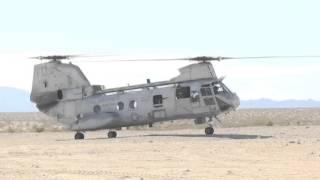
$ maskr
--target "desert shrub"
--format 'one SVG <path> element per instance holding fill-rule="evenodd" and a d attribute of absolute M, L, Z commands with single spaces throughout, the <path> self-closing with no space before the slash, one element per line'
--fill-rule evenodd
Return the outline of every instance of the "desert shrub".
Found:
<path fill-rule="evenodd" d="M 37 131 L 39 133 L 44 131 L 46 129 L 43 127 L 37 127 L 36 129 L 36 133 Z"/>
<path fill-rule="evenodd" d="M 268 121 L 266 124 L 266 126 L 273 126 L 275 124 L 271 121 Z"/>
<path fill-rule="evenodd" d="M 1 128 L 5 127 L 7 123 L 4 121 L 0 121 L 0 128 Z"/>
<path fill-rule="evenodd" d="M 9 126 L 7 130 L 9 133 L 14 133 L 15 131 L 15 129 L 11 126 Z"/>
<path fill-rule="evenodd" d="M 33 125 L 32 130 L 39 133 L 44 131 L 45 130 L 44 126 L 40 125 Z"/>

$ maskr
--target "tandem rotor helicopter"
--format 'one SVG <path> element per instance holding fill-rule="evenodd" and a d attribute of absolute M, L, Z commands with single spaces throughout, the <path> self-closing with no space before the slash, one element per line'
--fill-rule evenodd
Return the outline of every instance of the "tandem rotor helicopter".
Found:
<path fill-rule="evenodd" d="M 106 89 L 101 85 L 91 85 L 86 77 L 79 67 L 73 64 L 61 62 L 76 56 L 61 55 L 41 56 L 33 58 L 47 61 L 34 66 L 33 84 L 30 98 L 32 102 L 36 103 L 37 108 L 42 112 L 56 119 L 72 130 L 76 131 L 74 139 L 84 139 L 84 133 L 82 132 L 103 129 L 109 129 L 108 138 L 114 138 L 118 135 L 115 130 L 124 127 L 139 125 L 148 125 L 151 127 L 153 123 L 172 120 L 183 119 L 194 119 L 196 124 L 208 123 L 208 125 L 205 129 L 205 135 L 209 136 L 214 134 L 213 123 L 213 119 L 217 119 L 218 115 L 236 110 L 240 104 L 240 100 L 236 93 L 232 92 L 223 82 L 223 78 L 218 78 L 210 61 L 218 61 L 232 59 L 256 59 L 260 58 L 299 57 L 308 57 L 306 56 L 274 56 L 252 57 L 216 57 L 202 56 L 190 58 L 166 59 L 158 59 L 163 61 L 178 60 L 187 60 L 196 62 L 179 69 L 179 75 L 168 80 L 157 82 L 151 82 L 148 78 L 146 84 L 142 84 Z M 140 59 L 144 61 L 147 59 Z"/>

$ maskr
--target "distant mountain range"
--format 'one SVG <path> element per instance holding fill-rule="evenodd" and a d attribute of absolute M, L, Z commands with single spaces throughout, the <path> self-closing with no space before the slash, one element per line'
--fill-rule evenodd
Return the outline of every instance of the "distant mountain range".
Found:
<path fill-rule="evenodd" d="M 291 100 L 277 101 L 269 99 L 259 99 L 257 100 L 242 100 L 241 103 L 240 108 L 313 108 L 320 107 L 320 101 L 310 100 L 312 99 L 306 100 Z"/>
<path fill-rule="evenodd" d="M 0 87 L 0 112 L 33 112 L 38 111 L 35 106 L 36 105 L 31 102 L 30 101 L 30 94 L 26 91 L 19 89 L 8 87 Z M 257 100 L 242 100 L 241 103 L 240 108 L 293 108 L 302 107 L 311 108 L 320 107 L 320 101 L 310 100 L 292 100 L 278 101 L 267 99 L 259 99 Z"/>

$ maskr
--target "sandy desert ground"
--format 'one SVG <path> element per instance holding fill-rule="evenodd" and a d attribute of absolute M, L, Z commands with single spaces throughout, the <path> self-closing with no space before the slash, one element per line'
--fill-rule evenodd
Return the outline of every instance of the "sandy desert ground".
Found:
<path fill-rule="evenodd" d="M 106 139 L 106 131 L 86 132 L 86 140 L 80 141 L 73 140 L 73 132 L 11 133 L 0 133 L 0 179 L 115 179 L 119 180 L 140 179 L 164 180 L 169 179 L 190 179 L 194 180 L 211 179 L 309 179 L 320 179 L 320 126 L 270 126 L 266 127 L 217 128 L 214 137 L 204 137 L 202 129 L 172 130 L 168 131 L 142 130 L 123 130 L 118 132 L 118 139 Z"/>

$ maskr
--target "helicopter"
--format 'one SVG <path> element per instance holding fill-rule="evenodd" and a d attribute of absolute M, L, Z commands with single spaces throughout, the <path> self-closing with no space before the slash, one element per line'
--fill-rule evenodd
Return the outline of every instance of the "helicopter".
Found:
<path fill-rule="evenodd" d="M 193 119 L 196 124 L 202 124 L 207 123 L 207 127 L 203 130 L 206 136 L 210 136 L 214 135 L 213 120 L 218 120 L 217 115 L 224 114 L 236 110 L 240 104 L 240 100 L 237 94 L 231 91 L 223 82 L 223 78 L 218 78 L 210 61 L 218 61 L 232 59 L 278 58 L 277 56 L 259 57 L 221 57 L 201 56 L 188 58 L 166 59 L 150 59 L 167 61 L 174 60 L 187 60 L 195 62 L 179 69 L 179 75 L 166 81 L 152 82 L 147 78 L 147 83 L 113 88 L 106 88 L 102 85 L 92 85 L 78 66 L 71 63 L 65 63 L 62 61 L 77 57 L 70 55 L 54 55 L 52 56 L 41 56 L 33 58 L 47 61 L 34 66 L 33 82 L 30 98 L 36 105 L 39 110 L 49 116 L 53 117 L 68 128 L 76 132 L 73 139 L 77 140 L 84 139 L 84 132 L 104 129 L 108 129 L 107 138 L 114 138 L 118 136 L 116 130 L 125 127 L 141 125 L 149 125 L 150 128 L 156 122 L 179 120 L 177 119 Z M 303 57 L 301 56 L 285 56 L 288 57 Z"/>

